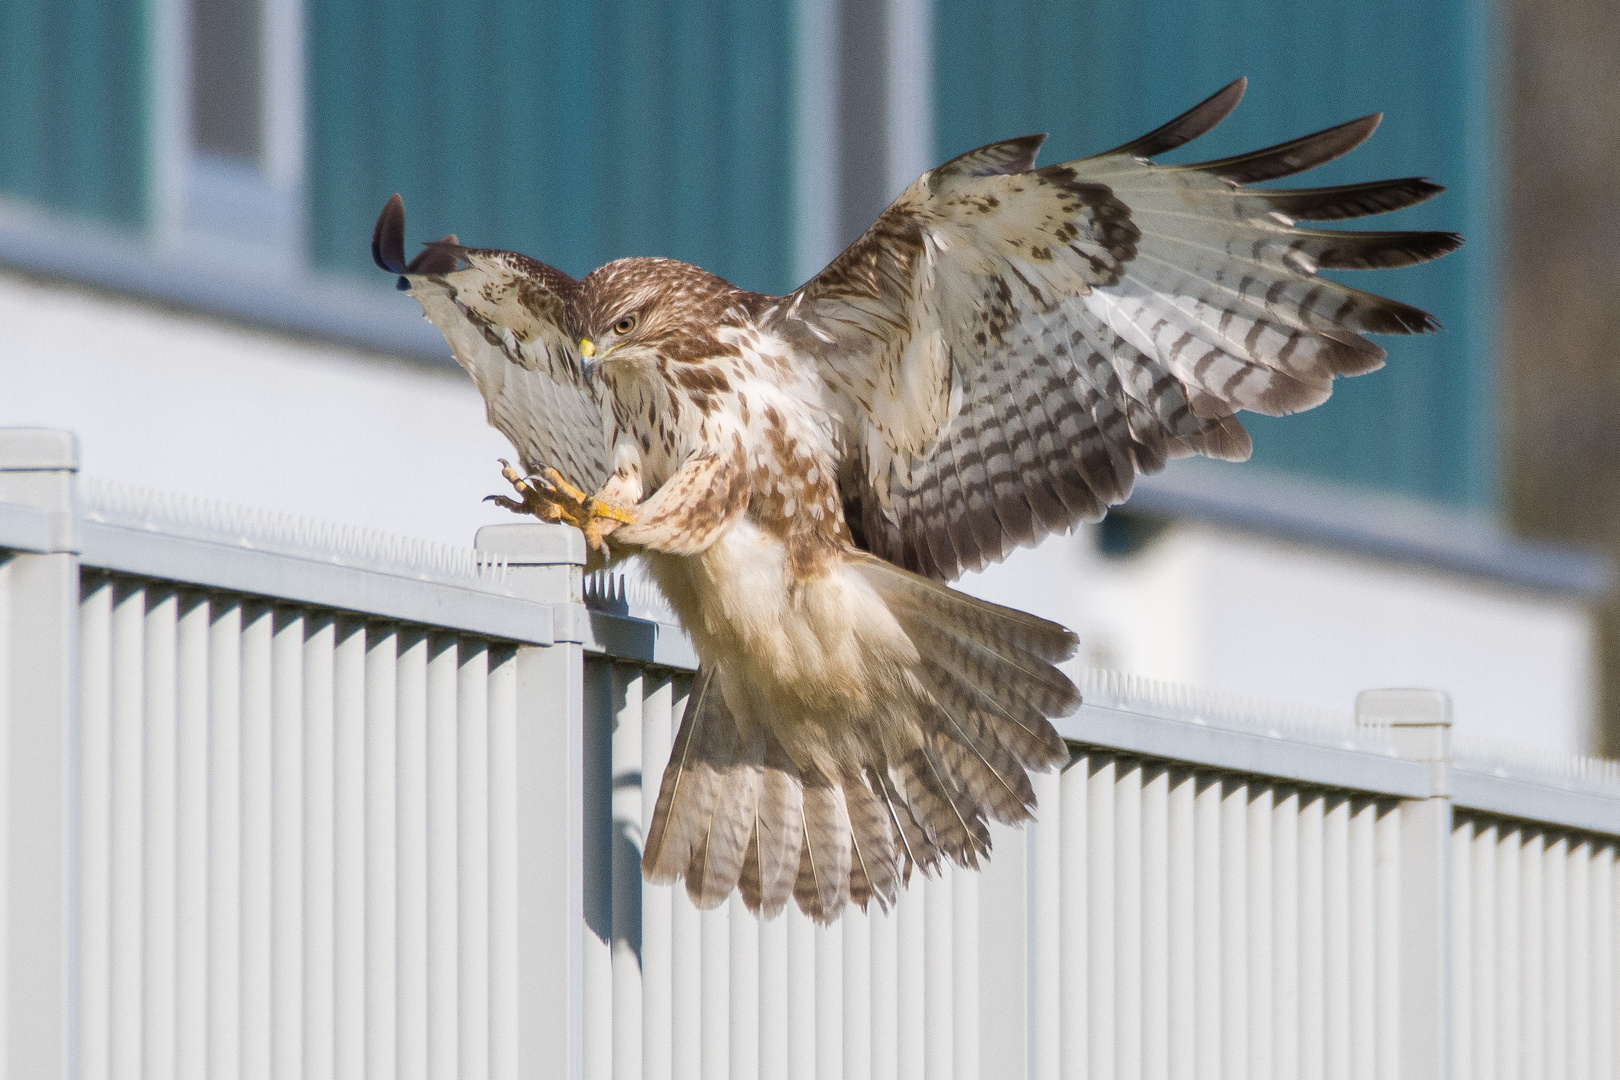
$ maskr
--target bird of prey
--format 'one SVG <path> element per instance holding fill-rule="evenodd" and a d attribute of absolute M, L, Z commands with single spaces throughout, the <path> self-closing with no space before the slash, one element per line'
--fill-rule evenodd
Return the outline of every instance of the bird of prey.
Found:
<path fill-rule="evenodd" d="M 1251 444 L 1235 413 L 1289 414 L 1324 402 L 1336 377 L 1375 370 L 1385 353 L 1362 336 L 1436 330 L 1425 312 L 1317 276 L 1317 271 L 1406 266 L 1441 256 L 1461 243 L 1454 233 L 1339 231 L 1298 226 L 1402 209 L 1442 190 L 1417 177 L 1292 191 L 1246 185 L 1301 172 L 1348 152 L 1373 133 L 1378 115 L 1221 161 L 1162 166 L 1149 160 L 1213 128 L 1240 100 L 1242 79 L 1152 133 L 1097 156 L 1036 168 L 1037 135 L 984 145 L 923 174 L 824 271 L 785 297 L 751 293 L 695 266 L 657 257 L 616 260 L 578 280 L 520 254 L 439 240 L 406 263 L 403 206 L 396 194 L 377 220 L 372 253 L 443 332 L 528 474 L 506 468 L 520 495 L 506 506 L 581 526 L 600 561 L 638 553 L 691 637 L 701 662 L 645 839 L 642 869 L 652 882 L 683 880 L 699 907 L 715 907 L 737 888 L 752 911 L 771 917 L 792 897 L 813 920 L 831 921 L 846 903 L 889 905 L 914 868 L 977 864 L 990 848 L 987 820 L 1025 821 L 1036 803 L 1027 772 L 1061 765 L 1070 754 L 1049 720 L 1077 709 L 1079 693 L 1057 667 L 1078 644 L 1067 628 L 955 592 L 944 583 L 1077 523 L 1094 521 L 1130 494 L 1134 479 L 1186 454 L 1243 460 Z"/>

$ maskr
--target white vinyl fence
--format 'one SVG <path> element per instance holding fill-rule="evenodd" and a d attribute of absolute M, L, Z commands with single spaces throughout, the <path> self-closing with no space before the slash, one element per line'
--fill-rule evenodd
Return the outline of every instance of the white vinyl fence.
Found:
<path fill-rule="evenodd" d="M 638 850 L 695 664 L 687 640 L 619 582 L 583 582 L 578 533 L 535 523 L 483 530 L 476 554 L 75 482 L 75 444 L 62 432 L 0 430 L 0 783 L 6 1077 L 838 1078 L 1163 1077 L 1275 1078 L 1616 1077 L 1620 1005 L 1620 780 L 1609 763 L 1536 761 L 1511 750 L 1449 746 L 1445 697 L 1429 691 L 1370 691 L 1355 718 L 1320 718 L 1097 674 L 1084 682 L 1087 703 L 1062 729 L 1076 753 L 1066 770 L 1038 777 L 1039 821 L 1023 831 L 998 827 L 988 869 L 914 880 L 892 912 L 851 913 L 819 930 L 794 911 L 760 924 L 739 903 L 699 913 L 679 890 L 642 883 Z"/>

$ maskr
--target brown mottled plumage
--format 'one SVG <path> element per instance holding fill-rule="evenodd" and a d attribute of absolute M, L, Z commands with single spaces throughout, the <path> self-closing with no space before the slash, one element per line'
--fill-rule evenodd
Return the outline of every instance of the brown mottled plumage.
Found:
<path fill-rule="evenodd" d="M 1317 277 L 1316 270 L 1410 265 L 1448 252 L 1456 235 L 1300 229 L 1295 220 L 1337 220 L 1406 207 L 1440 190 L 1418 178 L 1290 191 L 1239 186 L 1299 172 L 1350 151 L 1376 127 L 1376 116 L 1224 161 L 1160 167 L 1146 160 L 1206 132 L 1237 104 L 1242 79 L 1162 128 L 1104 155 L 1036 169 L 1040 135 L 984 146 L 926 173 L 820 275 L 784 298 L 749 293 L 695 267 L 663 259 L 621 259 L 577 281 L 521 255 L 438 241 L 406 265 L 399 197 L 380 216 L 373 251 L 442 330 L 531 472 L 550 464 L 605 502 L 634 509 L 611 535 L 611 556 L 639 553 L 691 635 L 703 663 L 666 772 L 642 860 L 651 881 L 683 880 L 697 904 L 713 907 L 738 887 L 750 908 L 770 916 L 793 898 L 813 918 L 830 921 L 846 902 L 889 904 L 914 866 L 973 865 L 990 850 L 987 822 L 1027 820 L 1036 800 L 1026 771 L 1062 763 L 1068 752 L 1047 718 L 1073 712 L 1080 696 L 1056 667 L 1077 644 L 1065 628 L 949 590 L 941 583 L 1102 513 L 1128 495 L 1136 477 L 1189 453 L 1241 460 L 1250 450 L 1237 410 L 1279 415 L 1320 404 L 1335 378 L 1376 369 L 1384 354 L 1361 335 L 1434 330 L 1424 312 Z"/>

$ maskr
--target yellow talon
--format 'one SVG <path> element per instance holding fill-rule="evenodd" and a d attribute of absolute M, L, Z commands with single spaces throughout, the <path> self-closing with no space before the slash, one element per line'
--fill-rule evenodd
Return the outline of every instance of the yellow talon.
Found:
<path fill-rule="evenodd" d="M 503 477 L 522 498 L 518 501 L 500 496 L 489 497 L 497 504 L 518 513 L 528 514 L 549 522 L 565 522 L 583 531 L 590 547 L 606 551 L 606 536 L 619 524 L 631 524 L 636 520 L 632 511 L 597 499 L 569 482 L 553 467 L 545 467 L 533 478 L 524 477 L 504 459 L 500 459 Z"/>

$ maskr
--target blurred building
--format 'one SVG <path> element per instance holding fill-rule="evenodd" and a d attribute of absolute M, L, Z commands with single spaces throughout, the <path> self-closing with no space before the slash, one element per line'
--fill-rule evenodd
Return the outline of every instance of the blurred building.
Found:
<path fill-rule="evenodd" d="M 1560 0 L 1552 5 L 1515 0 L 1504 5 L 1507 240 L 1503 256 L 1506 282 L 1501 386 L 1507 518 L 1523 534 L 1577 544 L 1620 556 L 1620 265 L 1620 202 L 1615 193 L 1620 172 L 1620 18 L 1605 0 Z M 1601 608 L 1598 656 L 1603 676 L 1604 752 L 1620 756 L 1620 599 L 1611 592 Z"/>
<path fill-rule="evenodd" d="M 924 167 L 986 141 L 1045 129 L 1048 162 L 1102 150 L 1158 125 L 1241 73 L 1251 76 L 1249 99 L 1223 127 L 1173 159 L 1216 158 L 1384 109 L 1390 116 L 1367 147 L 1308 176 L 1307 185 L 1426 174 L 1451 188 L 1444 197 L 1386 218 L 1389 227 L 1458 229 L 1470 243 L 1431 266 L 1349 279 L 1433 310 L 1447 333 L 1392 342 L 1386 370 L 1342 385 L 1328 405 L 1297 418 L 1250 420 L 1256 461 L 1241 467 L 1182 462 L 1141 490 L 1121 513 L 970 580 L 966 587 L 1065 620 L 1083 633 L 1089 662 L 1250 694 L 1343 708 L 1362 686 L 1422 683 L 1454 693 L 1460 729 L 1574 750 L 1596 743 L 1595 609 L 1606 571 L 1599 559 L 1512 538 L 1502 522 L 1528 504 L 1503 453 L 1503 392 L 1502 295 L 1519 295 L 1504 243 L 1505 116 L 1503 28 L 1481 2 L 1331 4 L 1326 1 L 1053 5 L 1030 0 L 489 3 L 239 0 L 16 0 L 0 9 L 0 299 L 11 346 L 0 355 L 0 424 L 55 424 L 80 432 L 88 473 L 466 544 L 476 525 L 502 517 L 477 499 L 501 487 L 493 459 L 505 451 L 437 334 L 369 261 L 370 224 L 390 193 L 404 194 L 412 242 L 455 231 L 466 242 L 520 249 L 577 274 L 624 254 L 682 257 L 759 291 L 785 291 L 821 267 Z M 1592 541 L 1585 525 L 1560 525 L 1549 536 Z"/>

